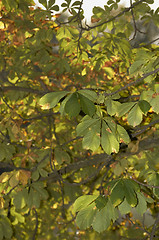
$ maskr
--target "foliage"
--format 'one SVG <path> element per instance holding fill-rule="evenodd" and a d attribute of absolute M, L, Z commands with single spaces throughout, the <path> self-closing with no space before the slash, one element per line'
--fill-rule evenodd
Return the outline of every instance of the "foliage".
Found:
<path fill-rule="evenodd" d="M 135 233 L 136 239 L 153 239 L 159 237 L 159 230 L 157 226 L 159 222 L 158 204 L 159 194 L 159 155 L 158 151 L 159 135 L 159 48 L 157 44 L 158 38 L 154 39 L 159 26 L 159 8 L 155 11 L 151 9 L 152 0 L 140 0 L 130 1 L 130 7 L 126 8 L 120 6 L 120 0 L 109 0 L 103 9 L 97 6 L 93 8 L 92 22 L 89 26 L 84 20 L 83 1 L 63 0 L 61 15 L 55 0 L 39 0 L 43 7 L 35 7 L 33 0 L 2 0 L 0 4 L 0 100 L 1 111 L 0 122 L 0 239 L 122 239 L 132 239 Z M 155 29 L 155 33 L 149 35 L 145 30 L 150 26 Z M 147 37 L 138 39 L 139 34 Z M 65 12 L 70 13 L 67 18 Z"/>

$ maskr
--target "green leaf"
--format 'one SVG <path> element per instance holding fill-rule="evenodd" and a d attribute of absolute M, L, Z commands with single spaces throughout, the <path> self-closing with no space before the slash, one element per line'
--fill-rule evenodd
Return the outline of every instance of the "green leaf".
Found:
<path fill-rule="evenodd" d="M 39 178 L 40 177 L 39 172 L 40 171 L 36 170 L 32 173 L 32 179 L 35 181 L 37 181 Z"/>
<path fill-rule="evenodd" d="M 124 187 L 123 185 L 124 193 L 125 197 L 127 201 L 130 206 L 135 207 L 137 204 L 137 196 L 133 185 L 132 184 L 131 180 L 127 179 L 123 179 L 123 181 Z"/>
<path fill-rule="evenodd" d="M 51 6 L 55 4 L 55 0 L 49 0 L 48 3 L 48 8 L 53 7 Z"/>
<path fill-rule="evenodd" d="M 108 211 L 109 217 L 113 222 L 119 217 L 118 214 L 117 208 L 114 208 L 114 205 L 112 203 L 110 198 L 109 197 L 107 204 Z"/>
<path fill-rule="evenodd" d="M 154 2 L 154 0 L 146 0 L 144 1 L 150 4 L 153 4 Z"/>
<path fill-rule="evenodd" d="M 84 113 L 90 116 L 93 116 L 96 110 L 94 103 L 84 96 L 83 97 L 80 93 L 79 95 L 80 103 L 82 109 Z"/>
<path fill-rule="evenodd" d="M 149 110 L 151 106 L 150 105 L 147 101 L 143 100 L 140 100 L 142 101 L 138 101 L 140 102 L 138 103 L 140 108 L 145 115 Z"/>
<path fill-rule="evenodd" d="M 47 7 L 47 0 L 39 0 L 39 4 L 40 2 L 46 9 Z"/>
<path fill-rule="evenodd" d="M 154 112 L 156 112 L 158 115 L 159 111 L 159 95 L 158 94 L 156 95 L 153 97 L 152 96 L 152 101 L 151 99 L 150 103 Z"/>
<path fill-rule="evenodd" d="M 116 114 L 121 105 L 121 103 L 117 101 L 113 101 L 113 100 L 109 98 L 107 99 L 106 99 L 105 103 L 107 107 L 107 111 L 110 116 L 112 116 Z"/>
<path fill-rule="evenodd" d="M 134 127 L 140 124 L 143 118 L 143 114 L 141 109 L 140 108 L 138 104 L 136 104 L 131 110 L 128 115 L 128 118 L 127 119 L 129 124 L 133 126 Z"/>
<path fill-rule="evenodd" d="M 1 223 L 0 224 L 0 240 L 3 240 L 4 233 L 3 232 L 3 227 Z"/>
<path fill-rule="evenodd" d="M 68 162 L 69 164 L 70 160 L 70 157 L 68 153 L 63 150 L 59 147 L 56 147 L 54 150 L 54 155 L 56 160 L 58 164 L 59 165 L 60 165 L 64 162 Z"/>
<path fill-rule="evenodd" d="M 117 130 L 119 138 L 119 141 L 122 142 L 126 143 L 127 145 L 130 141 L 130 138 L 127 132 L 122 126 L 118 125 L 117 126 Z"/>
<path fill-rule="evenodd" d="M 102 121 L 102 126 L 101 141 L 101 145 L 103 149 L 106 153 L 110 155 L 113 152 L 118 152 L 119 150 L 119 143 L 116 138 L 113 134 L 113 133 L 110 132 L 110 130 L 105 122 L 106 121 Z"/>
<path fill-rule="evenodd" d="M 48 172 L 45 170 L 39 167 L 38 168 L 39 172 L 42 177 L 47 177 L 48 176 Z"/>
<path fill-rule="evenodd" d="M 140 73 L 141 72 L 141 68 L 144 63 L 144 61 L 142 60 L 137 60 L 139 61 L 135 61 L 131 66 L 129 70 L 131 76 L 133 74 Z"/>
<path fill-rule="evenodd" d="M 59 6 L 57 5 L 55 5 L 51 7 L 50 10 L 59 11 Z"/>
<path fill-rule="evenodd" d="M 150 90 L 146 90 L 148 91 L 144 91 L 141 93 L 140 100 L 144 100 L 150 103 L 152 99 L 152 95 L 154 94 L 154 91 Z"/>
<path fill-rule="evenodd" d="M 93 203 L 95 200 L 96 198 L 97 200 L 98 195 L 85 195 L 83 196 L 79 196 L 81 197 L 77 198 L 73 205 L 73 209 L 72 212 L 75 213 L 79 211 L 80 211 L 85 208 L 89 205 Z"/>
<path fill-rule="evenodd" d="M 10 227 L 10 222 L 8 218 L 3 216 L 1 220 L 0 221 L 0 225 L 2 225 L 3 232 L 2 230 L 3 235 L 1 236 L 3 236 L 7 239 L 11 239 L 11 237 L 13 233 L 11 226 Z"/>
<path fill-rule="evenodd" d="M 95 124 L 95 123 L 99 121 L 99 118 L 95 118 L 95 119 L 92 118 L 87 115 L 88 116 L 86 116 L 83 118 L 81 123 L 79 123 L 76 129 L 77 135 L 80 136 L 86 135 L 86 134 L 91 126 Z"/>
<path fill-rule="evenodd" d="M 124 199 L 124 201 L 118 206 L 119 212 L 120 210 L 121 215 L 130 213 L 132 208 L 131 207 L 128 203 L 126 199 Z"/>
<path fill-rule="evenodd" d="M 42 109 L 49 109 L 55 107 L 60 100 L 61 99 L 69 93 L 66 91 L 61 91 L 59 92 L 54 92 L 48 93 L 41 98 L 39 102 L 39 103 L 42 107 Z"/>
<path fill-rule="evenodd" d="M 107 202 L 107 200 L 105 196 L 99 195 L 97 199 L 95 200 L 96 206 L 99 210 L 100 210 L 105 207 L 105 206 Z"/>
<path fill-rule="evenodd" d="M 125 196 L 125 192 L 123 187 L 123 183 L 122 180 L 118 180 L 114 187 L 113 188 L 111 192 L 110 198 L 112 203 L 113 203 L 114 206 L 118 206 L 121 202 L 123 202 Z"/>
<path fill-rule="evenodd" d="M 32 188 L 34 188 L 34 191 L 35 189 L 38 194 L 41 194 L 39 195 L 40 199 L 46 200 L 48 197 L 49 196 L 47 191 L 45 190 L 47 189 L 44 189 L 43 183 L 39 182 L 36 182 L 32 183 Z"/>
<path fill-rule="evenodd" d="M 95 91 L 89 90 L 78 90 L 78 93 L 84 96 L 93 102 L 95 102 L 96 101 L 98 96 L 97 95 Z"/>
<path fill-rule="evenodd" d="M 93 222 L 92 226 L 94 230 L 100 233 L 104 231 L 109 227 L 111 220 L 109 217 L 108 210 L 109 212 L 107 205 L 106 206 L 96 213 L 96 215 Z"/>
<path fill-rule="evenodd" d="M 117 110 L 116 116 L 117 115 L 119 117 L 120 117 L 126 114 L 135 104 L 134 102 L 127 102 L 129 103 L 125 103 L 121 104 Z"/>
<path fill-rule="evenodd" d="M 90 126 L 89 129 L 89 130 L 86 134 L 83 139 L 82 146 L 83 144 L 83 148 L 87 149 L 91 149 L 93 151 L 97 150 L 100 145 L 100 134 L 101 122 L 99 119 L 95 124 Z"/>
<path fill-rule="evenodd" d="M 78 212 L 76 219 L 76 223 L 79 228 L 83 230 L 84 230 L 89 227 L 90 227 L 93 222 L 95 216 L 97 212 L 97 209 L 95 209 L 95 204 L 93 201 L 93 203 L 85 208 Z"/>
<path fill-rule="evenodd" d="M 24 223 L 25 221 L 25 219 L 23 215 L 17 212 L 16 213 L 15 207 L 11 207 L 10 211 L 11 215 L 16 219 L 13 220 L 15 221 L 11 223 L 14 225 L 15 225 L 19 223 Z"/>
<path fill-rule="evenodd" d="M 75 1 L 72 5 L 71 7 L 80 5 L 82 3 L 79 1 Z"/>
<path fill-rule="evenodd" d="M 17 193 L 14 198 L 13 200 L 14 206 L 15 204 L 16 209 L 21 209 L 25 207 L 26 205 L 26 200 L 28 196 L 27 190 L 26 189 L 22 189 L 24 190 L 17 192 Z"/>
<path fill-rule="evenodd" d="M 75 117 L 79 114 L 81 109 L 80 106 L 79 102 L 78 101 L 77 94 L 75 93 L 73 93 L 67 102 L 66 101 L 65 107 L 64 109 L 67 114 L 71 117 Z"/>
<path fill-rule="evenodd" d="M 147 209 L 147 203 L 145 199 L 145 198 L 142 193 L 137 193 L 138 203 L 136 207 L 137 212 L 142 216 L 146 211 Z"/>

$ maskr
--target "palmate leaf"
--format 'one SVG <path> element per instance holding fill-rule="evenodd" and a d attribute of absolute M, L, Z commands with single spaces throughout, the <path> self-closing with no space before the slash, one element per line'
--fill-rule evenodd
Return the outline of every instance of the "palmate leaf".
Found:
<path fill-rule="evenodd" d="M 53 7 L 51 6 L 55 4 L 55 0 L 49 0 L 48 3 L 48 8 Z"/>
<path fill-rule="evenodd" d="M 47 7 L 47 0 L 39 0 L 39 4 L 40 2 L 46 9 Z"/>
<path fill-rule="evenodd" d="M 99 146 L 100 145 L 107 154 L 111 154 L 113 152 L 118 152 L 119 150 L 119 142 L 124 142 L 128 144 L 130 141 L 129 135 L 123 127 L 115 123 L 112 119 L 112 118 L 108 117 L 104 117 L 102 121 L 100 117 L 96 117 L 92 118 L 88 116 L 85 116 L 82 120 L 82 122 L 78 124 L 76 131 L 78 136 L 84 136 L 83 143 L 83 147 L 87 149 L 92 149 L 90 150 L 95 151 Z"/>
<path fill-rule="evenodd" d="M 139 187 L 137 183 L 136 184 L 133 180 L 127 179 L 119 179 L 114 185 L 112 188 L 110 198 L 114 206 L 118 206 L 122 201 L 123 203 L 124 198 L 126 199 L 128 204 L 132 207 L 134 207 L 136 206 L 138 202 L 137 193 L 139 191 Z"/>

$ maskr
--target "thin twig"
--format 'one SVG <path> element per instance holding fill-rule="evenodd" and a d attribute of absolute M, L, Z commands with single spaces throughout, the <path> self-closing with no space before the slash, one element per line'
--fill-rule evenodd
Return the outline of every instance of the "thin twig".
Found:
<path fill-rule="evenodd" d="M 33 208 L 34 214 L 35 212 L 36 223 L 34 231 L 32 238 L 32 240 L 35 240 L 38 228 L 39 221 L 38 218 L 38 214 L 35 208 Z"/>
<path fill-rule="evenodd" d="M 141 82 L 146 78 L 151 75 L 156 73 L 159 72 L 159 68 L 158 68 L 154 70 L 145 74 L 143 74 L 143 76 L 134 81 L 129 83 L 117 90 L 113 92 L 109 93 L 106 93 L 103 95 L 107 96 L 111 96 L 120 92 L 129 88 L 130 87 L 140 83 Z"/>
<path fill-rule="evenodd" d="M 159 189 L 159 186 L 156 186 L 142 183 L 137 180 L 133 178 L 131 178 L 131 179 L 140 185 L 150 188 L 154 188 Z"/>
<path fill-rule="evenodd" d="M 85 30 L 90 31 L 88 30 L 93 29 L 97 27 L 101 26 L 105 24 L 113 21 L 117 18 L 121 16 L 125 13 L 128 12 L 136 6 L 145 1 L 146 0 L 140 0 L 140 1 L 133 3 L 132 6 L 131 6 L 128 8 L 126 8 L 121 12 L 108 20 L 105 21 L 94 26 L 91 26 L 87 25 L 85 26 L 87 27 L 82 29 Z"/>
<path fill-rule="evenodd" d="M 158 123 L 159 123 L 159 119 L 157 119 L 151 122 L 147 125 L 143 126 L 141 130 L 141 128 L 138 130 L 139 131 L 132 134 L 131 135 L 132 138 L 136 137 L 140 135 L 146 131 L 147 131 L 147 129 L 153 126 Z"/>
<path fill-rule="evenodd" d="M 153 239 L 155 236 L 156 228 L 159 222 L 159 211 L 156 218 L 156 219 L 151 232 L 150 236 L 150 240 L 154 240 Z"/>
<path fill-rule="evenodd" d="M 137 27 L 134 14 L 133 8 L 132 7 L 130 11 L 131 11 L 132 18 L 133 20 L 134 30 L 134 34 L 131 40 L 130 41 L 134 39 L 136 36 L 137 32 L 139 32 L 143 34 L 147 34 L 144 32 L 140 31 Z M 132 4 L 132 0 L 130 0 L 130 6 L 134 5 Z"/>

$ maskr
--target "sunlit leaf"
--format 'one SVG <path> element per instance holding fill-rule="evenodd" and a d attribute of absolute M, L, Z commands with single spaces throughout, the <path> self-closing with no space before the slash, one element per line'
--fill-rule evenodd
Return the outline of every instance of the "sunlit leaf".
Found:
<path fill-rule="evenodd" d="M 93 203 L 96 198 L 97 200 L 98 195 L 86 195 L 82 196 L 76 199 L 76 200 L 73 205 L 73 213 L 75 213 L 83 209 Z"/>
<path fill-rule="evenodd" d="M 39 103 L 42 107 L 42 109 L 49 109 L 55 107 L 62 97 L 63 98 L 68 92 L 66 91 L 63 91 L 59 92 L 54 92 L 48 93 L 41 98 L 39 102 Z"/>
<path fill-rule="evenodd" d="M 131 110 L 128 115 L 128 120 L 129 124 L 133 126 L 134 127 L 140 124 L 143 118 L 143 114 L 141 109 L 137 103 Z"/>

